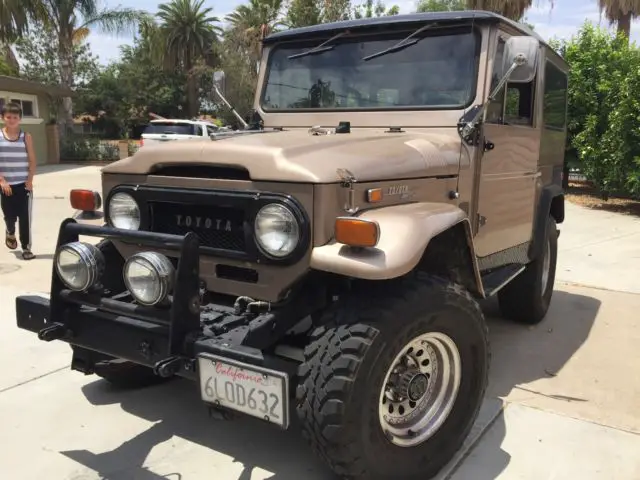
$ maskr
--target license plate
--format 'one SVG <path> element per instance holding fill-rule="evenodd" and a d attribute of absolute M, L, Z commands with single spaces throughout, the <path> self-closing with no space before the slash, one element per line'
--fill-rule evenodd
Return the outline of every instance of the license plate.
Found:
<path fill-rule="evenodd" d="M 288 374 L 247 364 L 230 359 L 207 354 L 203 354 L 198 357 L 198 368 L 200 380 L 201 397 L 203 401 L 250 415 L 278 425 L 285 429 L 289 427 L 289 415 Z"/>

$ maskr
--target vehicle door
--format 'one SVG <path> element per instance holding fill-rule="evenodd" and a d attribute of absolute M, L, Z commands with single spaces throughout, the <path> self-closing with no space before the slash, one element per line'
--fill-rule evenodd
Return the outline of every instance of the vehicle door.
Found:
<path fill-rule="evenodd" d="M 539 181 L 538 162 L 540 143 L 540 131 L 536 103 L 539 79 L 537 74 L 530 83 L 505 84 L 499 95 L 488 107 L 483 132 L 485 141 L 488 148 L 481 157 L 480 164 L 477 213 L 474 242 L 477 255 L 483 257 L 516 246 L 525 244 L 531 240 L 537 185 Z M 502 57 L 507 36 L 501 32 L 497 43 L 492 70 L 492 80 L 487 89 L 487 95 L 496 87 L 502 74 Z"/>

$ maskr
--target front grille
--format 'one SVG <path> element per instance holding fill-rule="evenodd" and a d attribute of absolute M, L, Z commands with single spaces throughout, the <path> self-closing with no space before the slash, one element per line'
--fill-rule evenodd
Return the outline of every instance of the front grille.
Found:
<path fill-rule="evenodd" d="M 199 237 L 200 246 L 239 252 L 246 252 L 244 229 L 244 212 L 239 209 L 226 207 L 171 203 L 165 202 L 150 202 L 151 212 L 151 231 L 170 234 L 183 235 L 189 232 L 193 232 Z"/>

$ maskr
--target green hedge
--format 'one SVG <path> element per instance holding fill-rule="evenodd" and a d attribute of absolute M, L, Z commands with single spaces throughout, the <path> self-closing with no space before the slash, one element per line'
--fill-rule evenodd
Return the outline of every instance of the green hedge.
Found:
<path fill-rule="evenodd" d="M 586 22 L 576 36 L 567 41 L 555 41 L 551 43 L 570 65 L 569 90 L 567 162 L 572 167 L 576 167 L 605 194 L 640 197 L 640 50 L 625 39 Z"/>
<path fill-rule="evenodd" d="M 119 150 L 117 145 L 105 142 L 101 142 L 98 138 L 86 136 L 71 135 L 62 139 L 60 143 L 60 155 L 62 160 L 69 161 L 114 161 L 119 159 Z"/>

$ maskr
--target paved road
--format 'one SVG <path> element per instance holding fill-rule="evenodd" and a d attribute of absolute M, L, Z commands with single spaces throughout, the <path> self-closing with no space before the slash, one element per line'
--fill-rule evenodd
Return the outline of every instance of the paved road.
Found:
<path fill-rule="evenodd" d="M 637 374 L 640 367 L 640 291 L 632 272 L 640 272 L 640 224 L 633 218 L 596 212 L 569 205 L 560 240 L 559 280 L 547 320 L 533 328 L 517 326 L 497 318 L 495 302 L 486 302 L 494 355 L 489 391 L 480 418 L 468 446 L 440 477 L 458 480 L 566 478 L 640 480 L 640 379 Z M 182 379 L 163 386 L 130 392 L 119 391 L 100 380 L 67 370 L 71 351 L 65 345 L 40 343 L 33 335 L 15 328 L 14 295 L 30 292 L 47 292 L 50 280 L 51 260 L 59 222 L 70 213 L 66 192 L 73 187 L 100 187 L 95 167 L 43 173 L 36 178 L 35 249 L 39 259 L 25 264 L 6 251 L 0 253 L 0 301 L 4 314 L 0 329 L 0 452 L 0 478 L 27 480 L 50 478 L 58 480 L 160 480 L 220 479 L 225 480 L 288 479 L 328 480 L 334 477 L 308 452 L 294 427 L 285 433 L 247 418 L 231 422 L 210 421 L 194 387 Z"/>

